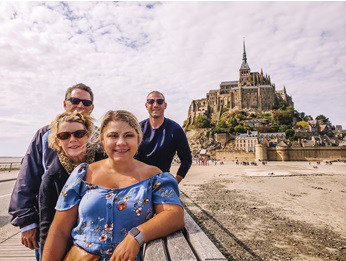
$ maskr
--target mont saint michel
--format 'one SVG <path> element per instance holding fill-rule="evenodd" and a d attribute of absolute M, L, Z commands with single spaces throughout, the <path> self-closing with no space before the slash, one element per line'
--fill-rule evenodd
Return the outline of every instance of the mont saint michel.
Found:
<path fill-rule="evenodd" d="M 239 79 L 221 82 L 218 89 L 209 90 L 205 98 L 193 100 L 189 107 L 187 120 L 183 124 L 193 152 L 197 156 L 202 150 L 204 154 L 218 159 L 275 160 L 282 161 L 341 160 L 346 159 L 345 132 L 340 125 L 333 125 L 327 117 L 321 114 L 314 118 L 304 112 L 298 112 L 294 107 L 293 99 L 288 93 L 285 86 L 278 90 L 272 81 L 270 75 L 264 72 L 251 71 L 246 52 L 245 41 L 243 41 L 243 53 L 239 71 Z"/>
<path fill-rule="evenodd" d="M 274 83 L 271 82 L 270 75 L 264 74 L 262 68 L 260 72 L 252 72 L 248 63 L 245 46 L 245 42 L 243 42 L 243 57 L 239 72 L 239 80 L 236 80 L 221 82 L 219 90 L 210 90 L 207 94 L 205 99 L 193 100 L 189 108 L 187 127 L 193 123 L 197 116 L 209 112 L 212 121 L 217 121 L 225 110 L 232 111 L 236 110 L 255 111 L 270 111 L 276 108 L 278 108 L 281 103 L 285 103 L 289 106 L 293 106 L 292 97 L 287 94 L 285 86 L 282 90 L 277 91 Z"/>

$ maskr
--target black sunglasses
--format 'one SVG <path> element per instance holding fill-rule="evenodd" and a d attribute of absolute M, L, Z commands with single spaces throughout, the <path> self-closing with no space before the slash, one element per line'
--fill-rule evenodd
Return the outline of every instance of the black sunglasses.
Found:
<path fill-rule="evenodd" d="M 72 104 L 77 105 L 81 102 L 83 103 L 83 105 L 88 107 L 92 105 L 93 102 L 91 100 L 87 100 L 76 98 L 70 97 L 72 98 L 66 99 L 72 103 Z"/>
<path fill-rule="evenodd" d="M 69 139 L 72 134 L 75 138 L 81 138 L 85 136 L 88 132 L 85 130 L 78 130 L 74 132 L 62 132 L 57 134 L 57 138 L 61 140 L 65 140 Z"/>
<path fill-rule="evenodd" d="M 147 103 L 150 104 L 154 104 L 155 102 L 155 100 L 158 105 L 162 105 L 165 101 L 164 99 L 155 99 L 157 100 L 153 99 L 147 99 Z"/>

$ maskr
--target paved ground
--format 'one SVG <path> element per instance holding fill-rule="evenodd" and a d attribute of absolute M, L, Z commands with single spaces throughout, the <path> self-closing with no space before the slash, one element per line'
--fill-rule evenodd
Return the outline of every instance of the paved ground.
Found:
<path fill-rule="evenodd" d="M 10 171 L 12 172 L 6 171 L 0 171 L 0 182 L 5 182 L 11 180 L 16 180 L 18 174 L 18 170 L 14 170 L 16 171 Z"/>
<path fill-rule="evenodd" d="M 23 246 L 20 242 L 20 235 L 19 230 L 17 233 L 0 244 L 0 261 L 5 260 L 22 261 L 35 261 L 36 259 L 33 251 Z"/>
<path fill-rule="evenodd" d="M 0 261 L 11 260 L 16 261 L 20 260 L 21 261 L 36 261 L 35 256 L 33 251 L 25 247 L 21 244 L 20 233 L 19 229 L 13 226 L 9 223 L 10 217 L 7 215 L 2 214 L 1 218 L 7 221 L 6 224 L 1 226 L 0 243 Z M 18 174 L 18 170 L 9 172 L 7 171 L 0 171 L 0 185 L 9 185 L 13 186 Z M 8 190 L 5 195 L 1 195 L 2 199 L 6 198 L 8 202 L 9 199 Z M 8 207 L 8 203 L 6 205 L 6 210 Z"/>

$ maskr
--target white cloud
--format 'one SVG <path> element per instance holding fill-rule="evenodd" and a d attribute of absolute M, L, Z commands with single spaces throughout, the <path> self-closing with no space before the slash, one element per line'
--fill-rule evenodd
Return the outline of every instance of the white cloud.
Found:
<path fill-rule="evenodd" d="M 2 81 L 0 114 L 2 139 L 0 155 L 22 156 L 33 134 L 39 127 L 49 123 L 62 109 L 62 102 L 66 88 L 80 82 L 90 85 L 95 93 L 95 118 L 100 119 L 108 109 L 126 109 L 132 111 L 141 120 L 147 116 L 144 106 L 145 95 L 155 89 L 162 91 L 168 99 L 167 116 L 181 124 L 186 118 L 191 99 L 203 98 L 210 89 L 218 89 L 221 81 L 237 80 L 242 57 L 242 41 L 245 36 L 248 62 L 252 70 L 270 74 L 278 89 L 282 89 L 284 85 L 293 98 L 297 109 L 316 116 L 321 113 L 330 118 L 334 124 L 341 124 L 346 128 L 346 121 L 342 110 L 345 106 L 345 72 L 346 20 L 345 16 L 346 6 L 344 2 L 184 2 L 155 2 L 153 8 L 147 8 L 144 2 L 38 2 L 20 3 L 0 3 L 0 74 Z M 19 126 L 23 120 L 28 123 Z"/>

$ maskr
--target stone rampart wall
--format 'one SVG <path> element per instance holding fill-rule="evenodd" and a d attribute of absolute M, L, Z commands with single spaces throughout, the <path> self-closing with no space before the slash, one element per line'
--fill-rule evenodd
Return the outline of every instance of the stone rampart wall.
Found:
<path fill-rule="evenodd" d="M 253 161 L 261 159 L 261 160 L 278 161 L 306 161 L 321 160 L 319 161 L 328 160 L 341 160 L 346 161 L 346 147 L 330 147 L 296 148 L 279 147 L 275 148 L 265 148 L 265 150 L 261 150 L 262 149 L 256 145 L 256 156 L 254 152 L 236 151 L 227 151 L 219 150 L 215 152 L 215 157 L 220 160 L 234 160 L 238 159 L 240 161 Z M 264 156 L 265 153 L 267 156 L 267 160 Z M 258 149 L 263 153 L 259 153 Z"/>
<path fill-rule="evenodd" d="M 285 160 L 290 161 L 297 161 L 320 160 L 346 160 L 346 147 L 315 147 L 313 148 L 267 148 L 267 157 L 269 161 L 281 161 Z"/>
<path fill-rule="evenodd" d="M 255 154 L 254 152 L 236 151 L 226 151 L 220 150 L 215 152 L 215 158 L 219 160 L 234 160 L 238 159 L 240 161 L 255 161 Z"/>

